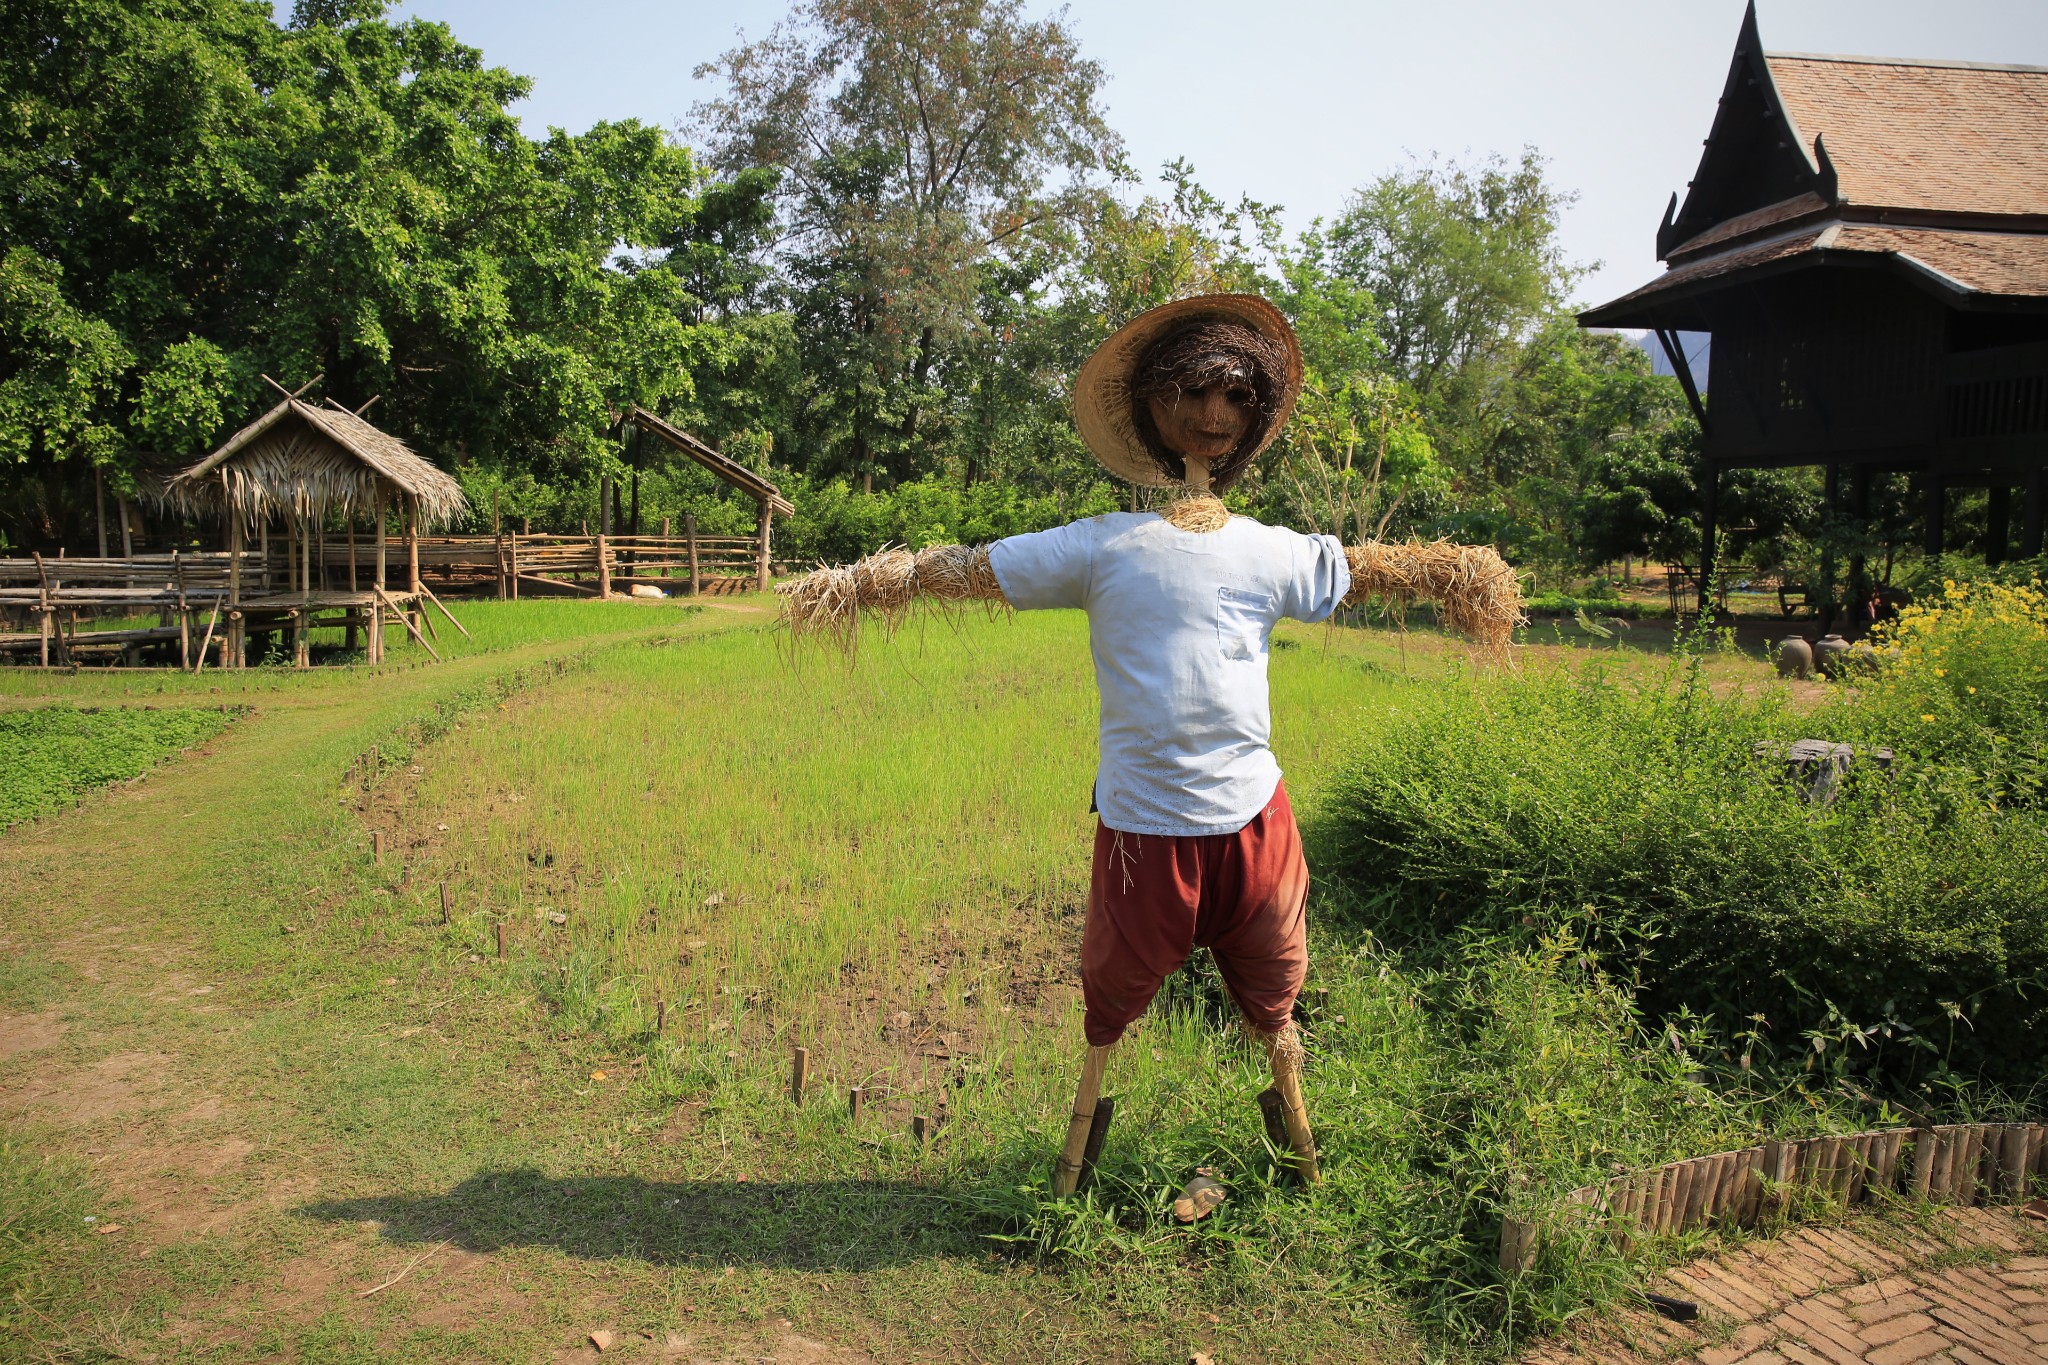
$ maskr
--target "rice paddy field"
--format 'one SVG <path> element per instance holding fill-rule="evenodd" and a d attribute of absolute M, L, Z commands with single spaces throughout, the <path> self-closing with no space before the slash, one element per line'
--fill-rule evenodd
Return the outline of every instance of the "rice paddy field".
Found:
<path fill-rule="evenodd" d="M 409 648 L 381 671 L 0 673 L 0 717 L 141 707 L 242 716 L 142 782 L 112 787 L 0 837 L 0 1359 L 582 1359 L 595 1349 L 646 1359 L 1165 1361 L 1490 1360 L 1621 1291 L 1646 1264 L 1588 1258 L 1507 1284 L 1491 1265 L 1501 1212 L 1626 1164 L 1719 1149 L 1761 1122 L 1757 1109 L 1700 1086 L 1567 945 L 1487 945 L 1423 968 L 1374 940 L 1363 888 L 1312 899 L 1309 1098 L 1328 1178 L 1312 1191 L 1283 1180 L 1252 1103 L 1265 1069 L 1235 1034 L 1212 967 L 1194 961 L 1117 1051 L 1107 1086 L 1119 1105 L 1100 1170 L 1082 1198 L 1056 1204 L 1045 1191 L 1082 1047 L 1075 971 L 1090 842 L 1095 698 L 1079 614 L 938 617 L 863 638 L 857 660 L 790 646 L 764 597 L 703 604 L 461 603 L 470 642 L 443 627 L 439 667 Z M 1272 659 L 1276 747 L 1314 850 L 1321 787 L 1360 730 L 1461 677 L 1462 652 L 1430 633 L 1284 628 Z M 1197 1165 L 1221 1171 L 1231 1201 L 1191 1228 L 1164 1212 Z M 791 1096 L 792 1048 L 809 1050 L 808 1089 Z"/>

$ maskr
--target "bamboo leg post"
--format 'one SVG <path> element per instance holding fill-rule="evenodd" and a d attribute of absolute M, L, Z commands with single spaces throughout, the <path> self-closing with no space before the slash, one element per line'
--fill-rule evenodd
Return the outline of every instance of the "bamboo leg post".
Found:
<path fill-rule="evenodd" d="M 1257 1035 L 1267 1051 L 1275 1088 L 1279 1093 L 1296 1176 L 1303 1184 L 1315 1184 L 1319 1179 L 1318 1157 L 1301 1090 L 1301 1072 L 1305 1055 L 1298 1028 L 1290 1021 L 1277 1031 Z"/>
<path fill-rule="evenodd" d="M 1114 1043 L 1098 1047 L 1090 1046 L 1086 1054 L 1067 1133 L 1053 1176 L 1052 1191 L 1055 1197 L 1064 1198 L 1072 1195 L 1077 1187 L 1082 1172 L 1086 1146 L 1093 1123 L 1096 1102 L 1100 1095 L 1101 1083 Z"/>
<path fill-rule="evenodd" d="M 690 590 L 692 596 L 702 595 L 702 584 L 696 519 L 693 514 L 686 514 L 684 520 L 685 532 L 687 540 L 690 575 Z"/>
<path fill-rule="evenodd" d="M 1261 1112 L 1262 1123 L 1268 1143 L 1277 1152 L 1284 1153 L 1289 1151 L 1283 1111 L 1284 1107 L 1278 1090 L 1270 1086 L 1256 1095 L 1256 1102 Z"/>
<path fill-rule="evenodd" d="M 757 531 L 758 589 L 764 593 L 771 588 L 772 542 L 772 509 L 766 498 L 759 500 L 759 518 Z"/>
<path fill-rule="evenodd" d="M 801 1046 L 793 1048 L 792 1059 L 791 1092 L 792 1102 L 799 1107 L 803 1105 L 807 1083 L 809 1066 L 809 1053 L 807 1048 Z"/>
<path fill-rule="evenodd" d="M 1098 1164 L 1114 1116 L 1115 1102 L 1113 1098 L 1105 1096 L 1096 1101 L 1082 1158 L 1082 1180 L 1090 1178 Z"/>
<path fill-rule="evenodd" d="M 608 550 L 607 537 L 601 533 L 595 539 L 595 553 L 598 584 L 598 596 L 600 600 L 607 600 L 611 595 L 611 558 Z"/>

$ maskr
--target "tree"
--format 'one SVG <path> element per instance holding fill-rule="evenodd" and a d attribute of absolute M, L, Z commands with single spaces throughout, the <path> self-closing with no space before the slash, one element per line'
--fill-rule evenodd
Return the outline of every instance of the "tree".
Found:
<path fill-rule="evenodd" d="M 696 73 L 725 79 L 726 93 L 694 111 L 724 171 L 769 165 L 781 171 L 787 259 L 814 388 L 807 424 L 819 463 L 852 468 L 868 484 L 881 469 L 907 477 L 938 372 L 975 325 L 983 266 L 998 246 L 1072 211 L 1089 200 L 1091 175 L 1113 164 L 1120 146 L 1096 109 L 1102 70 L 1081 57 L 1060 15 L 1028 22 L 1019 0 L 803 0 L 766 38 L 734 49 Z"/>

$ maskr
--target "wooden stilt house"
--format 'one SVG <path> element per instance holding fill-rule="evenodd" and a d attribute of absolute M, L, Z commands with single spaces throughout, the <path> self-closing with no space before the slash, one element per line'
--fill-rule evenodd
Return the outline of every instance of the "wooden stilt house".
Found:
<path fill-rule="evenodd" d="M 1753 5 L 1745 17 L 1706 147 L 1682 202 L 1673 195 L 1656 243 L 1668 270 L 1657 280 L 1580 315 L 1581 325 L 1653 329 L 1671 361 L 1705 432 L 1701 605 L 1714 571 L 1719 479 L 1730 468 L 1823 466 L 1827 516 L 1838 510 L 1847 473 L 1850 515 L 1867 517 L 1873 474 L 1906 471 L 1925 498 L 1925 550 L 1943 551 L 1950 493 L 1962 487 L 1988 488 L 1987 557 L 1996 561 L 2012 549 L 2015 494 L 2019 501 L 2018 554 L 2041 554 L 2048 473 L 2048 68 L 1769 52 L 1761 46 Z M 1711 333 L 1709 376 L 1695 376 L 1675 338 L 1679 330 Z M 1851 592 L 1862 590 L 1863 564 L 1850 561 Z"/>
<path fill-rule="evenodd" d="M 420 578 L 418 541 L 421 530 L 450 522 L 468 509 L 458 482 L 359 415 L 334 403 L 319 405 L 304 400 L 302 388 L 246 426 L 210 455 L 166 481 L 166 494 L 194 514 L 218 518 L 226 527 L 231 566 L 225 620 L 229 666 L 240 666 L 250 634 L 288 633 L 298 666 L 310 664 L 310 633 L 316 625 L 342 626 L 350 640 L 362 628 L 369 662 L 383 660 L 385 626 L 398 623 L 432 653 L 427 603 L 448 614 Z M 338 518 L 349 541 L 346 583 L 328 583 L 324 539 L 331 521 Z M 252 561 L 247 552 L 252 535 L 267 550 L 271 527 L 280 527 L 286 550 L 282 582 L 273 573 L 274 556 L 266 553 Z M 359 582 L 354 544 L 357 528 L 366 518 L 374 552 L 367 582 Z M 388 522 L 398 516 L 403 565 L 388 564 Z"/>

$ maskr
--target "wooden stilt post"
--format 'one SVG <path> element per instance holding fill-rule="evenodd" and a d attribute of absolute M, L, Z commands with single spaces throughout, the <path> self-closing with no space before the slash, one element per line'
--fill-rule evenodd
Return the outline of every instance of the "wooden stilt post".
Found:
<path fill-rule="evenodd" d="M 240 607 L 244 551 L 242 514 L 231 502 L 226 472 L 222 470 L 223 505 L 229 525 L 228 627 L 223 637 L 223 666 L 242 667 L 246 656 Z"/>
<path fill-rule="evenodd" d="M 1296 1175 L 1306 1185 L 1319 1181 L 1319 1166 L 1314 1140 L 1301 1090 L 1301 1073 L 1304 1054 L 1298 1030 L 1291 1021 L 1275 1033 L 1258 1035 L 1267 1048 L 1275 1088 L 1279 1091 Z"/>
<path fill-rule="evenodd" d="M 594 544 L 598 583 L 598 596 L 601 601 L 611 597 L 611 564 L 606 535 L 600 531 Z"/>
<path fill-rule="evenodd" d="M 686 514 L 684 520 L 685 532 L 687 540 L 690 577 L 690 589 L 692 596 L 702 595 L 702 582 L 696 520 L 693 514 Z"/>
<path fill-rule="evenodd" d="M 412 628 L 416 637 L 420 635 L 419 622 L 425 619 L 424 607 L 420 603 L 421 582 L 419 562 L 417 498 L 408 492 L 405 503 L 405 520 L 407 551 L 408 589 L 411 597 L 406 609 L 419 617 Z"/>
<path fill-rule="evenodd" d="M 347 579 L 348 590 L 352 595 L 358 592 L 358 582 L 356 556 L 355 513 L 352 508 L 344 515 L 348 564 Z M 357 608 L 352 605 L 345 619 L 344 650 L 351 654 L 356 650 L 358 639 Z"/>
<path fill-rule="evenodd" d="M 371 605 L 367 643 L 370 663 L 381 663 L 384 658 L 383 603 L 382 592 L 387 586 L 387 558 L 386 507 L 384 491 L 380 484 L 373 502 L 374 528 L 374 552 L 372 585 L 376 599 Z"/>
<path fill-rule="evenodd" d="M 757 530 L 758 590 L 767 592 L 771 585 L 772 533 L 772 510 L 767 498 L 759 500 L 759 520 Z"/>
<path fill-rule="evenodd" d="M 1055 1197 L 1063 1198 L 1072 1195 L 1077 1187 L 1082 1173 L 1087 1141 L 1094 1122 L 1096 1101 L 1100 1098 L 1100 1088 L 1110 1054 L 1114 1047 L 1114 1043 L 1098 1047 L 1090 1046 L 1086 1054 L 1067 1133 L 1053 1176 L 1052 1191 Z"/>
<path fill-rule="evenodd" d="M 104 475 L 102 468 L 96 464 L 94 468 L 95 499 L 98 557 L 102 559 L 108 558 L 108 538 L 106 525 Z"/>

